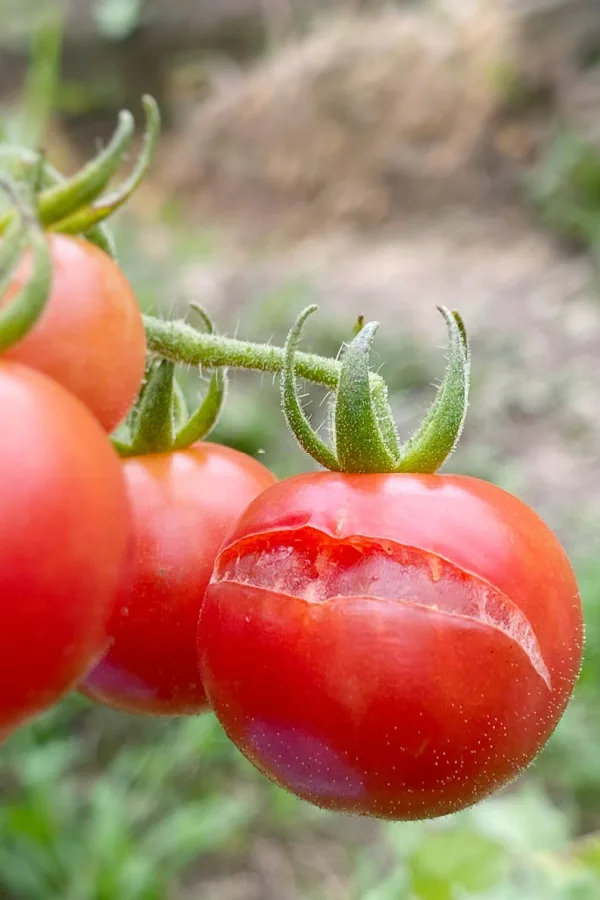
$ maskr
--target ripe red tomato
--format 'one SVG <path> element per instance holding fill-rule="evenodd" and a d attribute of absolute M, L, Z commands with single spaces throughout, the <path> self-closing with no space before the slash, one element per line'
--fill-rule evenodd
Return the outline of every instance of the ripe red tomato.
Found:
<path fill-rule="evenodd" d="M 184 451 L 156 454 L 128 459 L 123 463 L 132 509 L 133 539 L 130 551 L 130 565 L 121 583 L 110 627 L 113 642 L 107 655 L 88 677 L 82 690 L 91 698 L 124 711 L 162 715 L 195 714 L 208 707 L 199 674 L 196 641 L 199 611 L 219 548 L 250 501 L 276 481 L 271 472 L 253 458 L 224 446 L 202 442 Z"/>
<path fill-rule="evenodd" d="M 144 373 L 146 345 L 143 323 L 140 310 L 132 290 L 117 264 L 99 248 L 83 239 L 59 234 L 49 235 L 53 264 L 53 285 L 48 304 L 38 322 L 24 339 L 5 353 L 5 357 L 44 372 L 77 396 L 95 415 L 107 431 L 112 431 L 126 415 L 136 398 Z M 27 254 L 23 260 L 1 300 L 0 305 L 8 303 L 26 281 L 30 272 L 30 259 Z"/>
<path fill-rule="evenodd" d="M 582 621 L 578 590 L 572 569 L 558 541 L 535 513 L 514 497 L 485 481 L 453 475 L 346 475 L 319 473 L 290 478 L 265 492 L 249 506 L 219 554 L 200 618 L 201 671 L 208 697 L 224 729 L 250 761 L 277 784 L 322 807 L 386 818 L 411 819 L 439 816 L 473 804 L 515 777 L 541 749 L 565 708 L 581 665 Z"/>
<path fill-rule="evenodd" d="M 123 563 L 129 531 L 128 498 L 119 460 L 99 424 L 80 402 L 52 380 L 35 371 L 13 363 L 0 362 L 0 374 L 0 578 L 0 731 L 3 735 L 56 702 L 84 676 L 106 648 L 107 625 Z"/>

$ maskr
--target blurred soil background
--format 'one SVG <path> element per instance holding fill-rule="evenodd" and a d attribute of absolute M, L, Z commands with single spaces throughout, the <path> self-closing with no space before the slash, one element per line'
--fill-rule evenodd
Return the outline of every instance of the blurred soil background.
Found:
<path fill-rule="evenodd" d="M 211 716 L 189 721 L 144 721 L 101 710 L 76 697 L 0 749 L 0 898 L 10 900 L 221 900 L 598 900 L 600 884 L 600 330 L 600 0 L 452 0 L 404 2 L 345 0 L 75 0 L 64 4 L 65 27 L 56 112 L 42 143 L 54 165 L 68 174 L 107 140 L 124 105 L 141 117 L 140 95 L 153 93 L 166 120 L 161 148 L 148 180 L 115 227 L 121 261 L 145 309 L 184 317 L 192 300 L 206 306 L 224 332 L 280 342 L 302 306 L 316 300 L 322 311 L 307 329 L 306 345 L 334 354 L 361 313 L 382 323 L 374 361 L 390 385 L 400 429 L 408 434 L 430 401 L 444 368 L 444 329 L 436 304 L 459 308 L 473 343 L 473 395 L 465 436 L 448 468 L 490 479 L 527 500 L 557 531 L 576 563 L 586 606 L 588 636 L 585 667 L 575 700 L 548 747 L 519 784 L 473 810 L 437 823 L 381 825 L 315 811 L 263 782 L 227 743 Z M 273 379 L 237 375 L 215 438 L 257 455 L 283 477 L 308 466 L 284 428 Z M 18 125 L 17 106 L 36 22 L 52 5 L 42 0 L 0 0 L 0 98 L 9 139 Z"/>

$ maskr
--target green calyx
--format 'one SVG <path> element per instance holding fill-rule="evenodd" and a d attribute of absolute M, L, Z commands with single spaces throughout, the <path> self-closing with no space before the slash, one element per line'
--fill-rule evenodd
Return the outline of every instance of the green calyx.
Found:
<path fill-rule="evenodd" d="M 37 216 L 46 230 L 68 234 L 80 234 L 114 257 L 114 249 L 110 237 L 101 224 L 129 199 L 144 178 L 154 154 L 160 131 L 160 116 L 157 104 L 151 97 L 145 96 L 142 101 L 146 118 L 143 148 L 129 177 L 111 193 L 104 194 L 105 189 L 121 164 L 133 138 L 135 123 L 132 115 L 126 111 L 121 112 L 116 130 L 106 148 L 70 179 L 66 179 L 47 163 L 42 154 L 12 145 L 0 145 L 0 170 L 16 181 L 36 189 Z M 0 235 L 6 230 L 16 216 L 14 206 L 0 215 Z"/>
<path fill-rule="evenodd" d="M 0 352 L 6 351 L 24 337 L 36 323 L 44 310 L 49 298 L 52 284 L 52 265 L 49 247 L 40 223 L 27 207 L 11 183 L 0 180 L 0 188 L 9 196 L 16 206 L 18 214 L 11 223 L 0 246 L 0 298 L 3 295 L 9 284 L 14 271 L 26 248 L 30 247 L 32 255 L 31 274 L 25 284 L 7 304 L 0 307 Z"/>
<path fill-rule="evenodd" d="M 379 324 L 358 322 L 353 340 L 343 349 L 338 382 L 332 394 L 329 419 L 331 428 L 331 444 L 326 443 L 312 427 L 302 408 L 296 384 L 296 353 L 305 320 L 318 308 L 313 306 L 305 309 L 290 332 L 285 346 L 282 376 L 282 406 L 289 427 L 302 447 L 318 462 L 329 470 L 351 473 L 435 473 L 455 449 L 463 429 L 468 403 L 470 375 L 470 354 L 466 332 L 460 315 L 443 307 L 438 307 L 447 324 L 450 339 L 448 367 L 434 402 L 413 436 L 402 445 L 399 440 L 384 382 L 374 380 L 369 368 L 369 355 Z"/>
<path fill-rule="evenodd" d="M 213 371 L 206 395 L 194 413 L 189 414 L 184 393 L 175 376 L 175 363 L 165 359 L 151 359 L 147 367 L 146 377 L 136 405 L 127 422 L 128 439 L 113 439 L 113 444 L 121 457 L 127 457 L 183 450 L 208 436 L 218 419 L 226 395 L 227 377 L 225 368 Z M 194 307 L 207 333 L 213 333 L 213 323 L 207 313 L 199 307 Z"/>

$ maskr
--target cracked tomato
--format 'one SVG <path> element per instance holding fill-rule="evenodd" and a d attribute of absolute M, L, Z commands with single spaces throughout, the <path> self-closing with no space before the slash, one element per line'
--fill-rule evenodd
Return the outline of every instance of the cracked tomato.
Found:
<path fill-rule="evenodd" d="M 53 378 L 81 400 L 109 433 L 119 424 L 134 403 L 144 375 L 146 344 L 142 316 L 135 296 L 120 268 L 106 253 L 84 239 L 60 234 L 48 235 L 53 264 L 53 282 L 48 304 L 37 323 L 23 339 L 3 354 L 4 358 L 30 366 Z M 30 275 L 30 256 L 26 255 L 0 300 L 0 305 L 7 304 L 24 285 Z"/>
<path fill-rule="evenodd" d="M 129 530 L 129 511 L 121 464 L 99 423 L 78 400 L 46 376 L 15 363 L 0 362 L 0 419 L 3 425 L 0 444 L 0 732 L 4 735 L 53 704 L 80 681 L 106 648 L 108 622 L 115 592 L 121 573 Z"/>
<path fill-rule="evenodd" d="M 582 618 L 576 579 L 559 541 L 531 509 L 498 487 L 473 478 L 448 475 L 354 475 L 319 473 L 290 478 L 268 490 L 250 505 L 220 552 L 201 613 L 199 635 L 201 669 L 208 698 L 226 732 L 251 762 L 276 783 L 302 798 L 329 809 L 394 819 L 413 819 L 445 815 L 477 802 L 511 780 L 534 758 L 555 727 L 571 695 L 582 657 Z"/>
<path fill-rule="evenodd" d="M 219 548 L 250 501 L 276 481 L 270 471 L 253 458 L 225 446 L 201 442 L 188 449 L 169 453 L 150 454 L 125 460 L 123 466 L 131 504 L 133 531 L 129 562 L 118 591 L 110 628 L 112 643 L 106 656 L 88 677 L 82 689 L 89 698 L 128 712 L 161 715 L 197 714 L 208 707 L 198 668 L 196 642 L 199 612 Z"/>

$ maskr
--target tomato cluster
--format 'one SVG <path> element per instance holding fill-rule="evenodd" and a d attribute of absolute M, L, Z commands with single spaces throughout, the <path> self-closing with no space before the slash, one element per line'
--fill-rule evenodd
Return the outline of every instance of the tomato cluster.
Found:
<path fill-rule="evenodd" d="M 515 777 L 538 753 L 560 718 L 572 692 L 581 661 L 582 621 L 577 583 L 563 549 L 545 524 L 523 503 L 493 485 L 472 478 L 438 474 L 317 472 L 279 481 L 261 464 L 240 452 L 207 442 L 119 459 L 108 435 L 130 411 L 143 382 L 146 350 L 143 322 L 134 295 L 116 263 L 106 253 L 82 239 L 55 234 L 50 240 L 54 275 L 48 306 L 30 332 L 0 357 L 0 549 L 0 733 L 5 736 L 76 687 L 95 701 L 136 714 L 189 715 L 212 709 L 231 739 L 261 772 L 296 795 L 328 809 L 401 819 L 444 815 L 476 802 Z M 0 301 L 7 306 L 30 277 L 30 260 L 25 257 Z"/>

